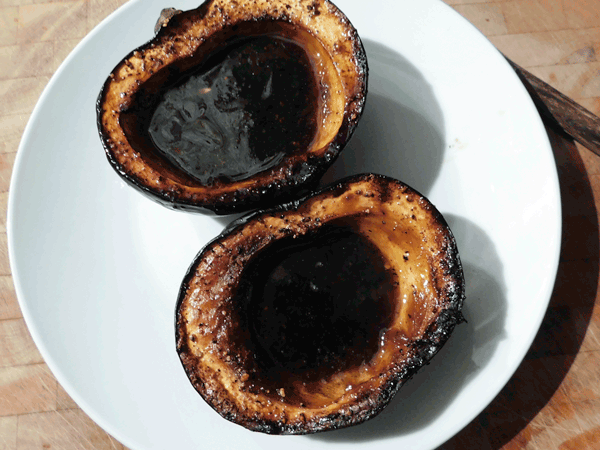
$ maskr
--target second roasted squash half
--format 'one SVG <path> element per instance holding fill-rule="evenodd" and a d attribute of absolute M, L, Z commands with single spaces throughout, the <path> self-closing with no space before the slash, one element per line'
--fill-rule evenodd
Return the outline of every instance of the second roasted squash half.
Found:
<path fill-rule="evenodd" d="M 297 201 L 252 214 L 235 222 L 198 254 L 181 285 L 176 314 L 176 346 L 184 368 L 195 390 L 222 416 L 249 429 L 274 434 L 304 434 L 356 425 L 376 415 L 385 407 L 401 386 L 443 346 L 456 324 L 462 321 L 461 309 L 464 298 L 464 278 L 455 240 L 443 217 L 427 199 L 401 182 L 383 176 L 368 174 L 351 177 Z"/>

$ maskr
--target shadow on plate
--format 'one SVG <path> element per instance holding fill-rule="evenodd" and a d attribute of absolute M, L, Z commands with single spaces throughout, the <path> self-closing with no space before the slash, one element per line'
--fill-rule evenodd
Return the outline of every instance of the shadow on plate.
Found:
<path fill-rule="evenodd" d="M 577 147 L 569 138 L 557 134 L 548 128 L 556 161 L 559 169 L 563 222 L 561 255 L 554 289 L 549 306 L 538 333 L 524 360 L 508 383 L 489 406 L 462 431 L 437 450 L 478 450 L 482 448 L 497 450 L 504 448 L 511 442 L 521 448 L 541 431 L 539 425 L 547 421 L 562 420 L 564 412 L 560 406 L 561 390 L 568 389 L 572 385 L 563 383 L 573 364 L 583 344 L 592 316 L 598 290 L 599 276 L 600 232 L 592 187 Z M 561 437 L 561 448 L 581 448 L 581 437 L 578 431 L 570 434 L 567 430 Z M 537 427 L 530 424 L 543 409 L 542 416 L 536 419 Z M 597 443 L 600 435 L 587 437 Z M 550 402 L 556 393 L 558 400 Z M 559 421 L 553 429 L 561 426 Z"/>
<path fill-rule="evenodd" d="M 393 50 L 377 42 L 366 39 L 363 42 L 367 53 L 369 64 L 368 96 L 364 113 L 352 138 L 331 168 L 326 172 L 321 181 L 321 185 L 332 183 L 344 177 L 360 173 L 371 172 L 387 175 L 403 181 L 423 194 L 427 195 L 437 177 L 441 167 L 445 146 L 444 117 L 432 89 L 423 76 L 409 61 Z M 215 217 L 216 222 L 226 226 L 233 220 L 232 216 Z"/>
<path fill-rule="evenodd" d="M 308 438 L 331 442 L 360 442 L 380 440 L 409 433 L 427 426 L 449 407 L 455 397 L 463 388 L 491 359 L 499 342 L 503 339 L 507 304 L 502 265 L 493 243 L 483 230 L 467 219 L 447 214 L 446 218 L 455 235 L 461 254 L 466 279 L 466 300 L 463 311 L 467 322 L 458 326 L 446 344 L 433 359 L 430 365 L 426 366 L 401 388 L 395 398 L 379 416 L 359 426 L 312 436 Z"/>
<path fill-rule="evenodd" d="M 431 87 L 420 72 L 405 58 L 393 50 L 377 42 L 366 39 L 362 42 L 366 49 L 369 65 L 368 95 L 365 110 L 354 135 L 335 163 L 323 177 L 323 183 L 331 183 L 343 177 L 358 173 L 369 172 L 384 174 L 398 179 L 408 184 L 425 195 L 429 192 L 440 170 L 445 146 L 444 118 L 441 109 Z"/>

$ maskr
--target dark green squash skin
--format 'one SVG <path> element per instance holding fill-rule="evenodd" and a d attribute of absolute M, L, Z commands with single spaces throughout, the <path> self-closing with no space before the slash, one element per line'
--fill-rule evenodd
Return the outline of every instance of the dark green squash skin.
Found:
<path fill-rule="evenodd" d="M 451 256 L 451 262 L 440 268 L 446 276 L 457 281 L 449 286 L 443 293 L 447 304 L 428 327 L 424 338 L 412 343 L 414 352 L 410 358 L 406 359 L 403 367 L 387 380 L 384 386 L 378 389 L 375 396 L 365 397 L 359 410 L 351 414 L 335 413 L 318 420 L 300 424 L 281 421 L 257 421 L 236 413 L 222 410 L 205 397 L 199 386 L 204 383 L 194 372 L 184 369 L 193 386 L 213 409 L 224 418 L 253 431 L 276 435 L 303 435 L 346 428 L 360 424 L 376 416 L 384 410 L 402 386 L 435 356 L 448 340 L 456 326 L 466 321 L 461 311 L 465 300 L 465 283 L 463 269 L 455 239 L 441 213 L 432 206 L 430 211 L 437 222 L 446 227 L 448 234 L 443 252 Z M 347 177 L 320 189 L 302 198 L 265 210 L 251 212 L 232 222 L 215 238 L 208 243 L 197 255 L 185 274 L 179 292 L 175 310 L 175 341 L 179 356 L 189 350 L 180 331 L 180 308 L 186 294 L 189 282 L 195 276 L 196 268 L 211 247 L 239 228 L 266 215 L 277 215 L 283 212 L 295 211 L 304 203 L 321 194 L 341 190 L 347 185 L 360 180 L 374 180 L 378 183 L 395 183 L 422 197 L 418 192 L 398 181 L 383 175 L 369 174 L 360 174 Z"/>
<path fill-rule="evenodd" d="M 150 186 L 128 171 L 116 160 L 111 149 L 111 137 L 102 127 L 102 119 L 104 99 L 111 79 L 107 78 L 100 92 L 96 102 L 97 125 L 100 138 L 109 164 L 128 185 L 152 200 L 170 209 L 212 215 L 225 215 L 267 208 L 306 195 L 314 189 L 329 167 L 333 164 L 352 136 L 363 114 L 368 90 L 368 66 L 366 52 L 356 30 L 353 39 L 355 43 L 355 63 L 361 76 L 360 82 L 363 86 L 362 95 L 352 99 L 352 119 L 343 121 L 341 128 L 323 155 L 316 157 L 300 155 L 296 158 L 287 158 L 284 162 L 258 175 L 281 172 L 282 166 L 285 173 L 285 178 L 274 179 L 251 188 L 237 189 L 200 202 L 192 200 L 171 189 L 163 189 L 159 186 Z M 144 44 L 133 50 L 116 66 L 114 70 L 133 55 L 150 47 L 158 45 L 166 38 L 175 34 L 188 17 L 196 15 L 201 18 L 210 0 L 205 0 L 198 8 L 188 11 L 173 11 L 168 15 L 163 12 L 155 29 L 156 33 L 154 37 Z M 284 15 L 275 20 L 287 20 Z M 272 20 L 272 18 L 260 18 L 260 20 Z"/>

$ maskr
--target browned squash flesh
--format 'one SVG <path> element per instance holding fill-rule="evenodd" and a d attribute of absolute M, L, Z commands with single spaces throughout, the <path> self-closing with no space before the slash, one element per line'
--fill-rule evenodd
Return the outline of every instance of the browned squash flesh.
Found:
<path fill-rule="evenodd" d="M 299 201 L 253 214 L 236 222 L 202 250 L 192 264 L 181 286 L 176 315 L 177 349 L 186 372 L 195 389 L 222 416 L 249 429 L 274 434 L 303 434 L 355 425 L 373 417 L 385 407 L 401 385 L 437 352 L 463 317 L 460 312 L 464 297 L 463 273 L 454 238 L 442 216 L 427 199 L 403 183 L 383 176 L 368 174 L 351 177 Z"/>
<path fill-rule="evenodd" d="M 208 0 L 196 9 L 184 12 L 174 11 L 163 19 L 154 39 L 126 56 L 111 73 L 103 87 L 97 105 L 99 131 L 110 163 L 125 180 L 164 205 L 174 208 L 223 214 L 272 205 L 309 191 L 333 162 L 352 134 L 363 111 L 367 86 L 366 56 L 357 32 L 341 11 L 327 0 L 238 0 Z"/>

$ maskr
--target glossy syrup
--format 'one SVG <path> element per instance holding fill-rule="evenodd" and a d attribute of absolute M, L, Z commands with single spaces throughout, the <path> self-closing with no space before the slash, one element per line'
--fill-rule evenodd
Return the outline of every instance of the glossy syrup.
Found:
<path fill-rule="evenodd" d="M 292 154 L 308 147 L 314 138 L 316 131 L 316 115 L 319 91 L 311 61 L 302 47 L 290 40 L 273 35 L 265 35 L 236 41 L 209 58 L 200 70 L 185 78 L 165 92 L 150 120 L 149 134 L 155 146 L 169 161 L 200 182 L 209 185 L 218 179 L 229 181 L 241 180 L 278 164 L 285 155 Z"/>
<path fill-rule="evenodd" d="M 369 362 L 378 350 L 382 331 L 389 327 L 393 317 L 396 291 L 396 274 L 386 268 L 383 256 L 373 244 L 347 227 L 324 226 L 315 234 L 279 242 L 254 262 L 245 273 L 246 281 L 253 283 L 247 313 L 256 355 L 257 377 L 255 381 L 264 388 L 276 392 L 282 388 L 286 391 L 286 401 L 293 401 L 295 383 L 311 384 L 331 375 Z"/>

